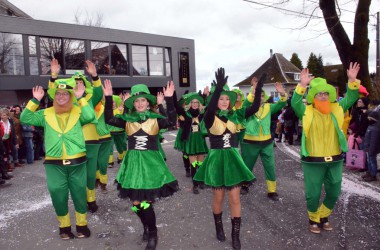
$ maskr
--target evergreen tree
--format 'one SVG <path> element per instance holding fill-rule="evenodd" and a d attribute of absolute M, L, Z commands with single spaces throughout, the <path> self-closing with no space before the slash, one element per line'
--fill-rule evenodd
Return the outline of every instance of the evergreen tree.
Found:
<path fill-rule="evenodd" d="M 290 61 L 293 64 L 298 68 L 301 70 L 303 69 L 303 67 L 302 62 L 298 56 L 298 54 L 297 53 L 293 53 L 291 58 Z"/>
<path fill-rule="evenodd" d="M 309 68 L 309 73 L 313 75 L 314 76 L 316 76 L 318 65 L 317 67 L 318 63 L 318 59 L 314 53 L 311 53 L 308 60 L 307 65 L 308 70 Z"/>
<path fill-rule="evenodd" d="M 324 70 L 323 60 L 321 54 L 320 54 L 317 59 L 317 65 L 315 73 L 314 72 L 315 77 L 325 77 Z"/>

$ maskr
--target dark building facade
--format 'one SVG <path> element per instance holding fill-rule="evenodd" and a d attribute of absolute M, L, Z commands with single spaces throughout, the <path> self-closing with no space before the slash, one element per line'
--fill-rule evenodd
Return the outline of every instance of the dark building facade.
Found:
<path fill-rule="evenodd" d="M 21 104 L 31 97 L 31 88 L 35 85 L 40 85 L 46 87 L 50 76 L 50 62 L 53 57 L 58 60 L 61 66 L 60 78 L 69 77 L 77 71 L 85 72 L 84 61 L 88 59 L 94 62 L 102 79 L 111 79 L 116 94 L 129 89 L 135 84 L 143 83 L 148 85 L 153 93 L 161 89 L 167 81 L 174 80 L 179 97 L 185 90 L 196 91 L 196 85 L 194 40 L 181 38 L 112 29 L 43 21 L 28 18 L 3 15 L 0 15 L 0 105 L 9 104 Z"/>

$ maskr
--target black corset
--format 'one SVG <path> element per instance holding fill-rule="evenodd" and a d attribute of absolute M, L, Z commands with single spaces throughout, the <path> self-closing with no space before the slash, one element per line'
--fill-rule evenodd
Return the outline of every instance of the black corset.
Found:
<path fill-rule="evenodd" d="M 222 135 L 209 135 L 211 149 L 222 149 L 234 147 L 237 148 L 238 146 L 236 134 L 228 133 L 226 133 Z"/>
<path fill-rule="evenodd" d="M 132 135 L 128 136 L 128 150 L 133 150 L 131 149 L 138 150 L 158 150 L 158 135 L 149 135 L 144 132 L 140 129 L 138 132 Z"/>

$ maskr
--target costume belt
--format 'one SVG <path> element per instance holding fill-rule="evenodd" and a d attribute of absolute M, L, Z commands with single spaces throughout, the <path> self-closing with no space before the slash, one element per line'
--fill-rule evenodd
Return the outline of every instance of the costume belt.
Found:
<path fill-rule="evenodd" d="M 44 164 L 50 164 L 64 166 L 69 166 L 78 165 L 87 161 L 87 157 L 85 156 L 81 156 L 83 157 L 73 159 L 69 159 L 53 160 L 49 159 L 44 161 Z"/>
<path fill-rule="evenodd" d="M 310 162 L 333 162 L 343 160 L 343 158 L 341 154 L 339 155 L 330 156 L 322 157 L 303 157 L 302 156 L 301 161 Z"/>

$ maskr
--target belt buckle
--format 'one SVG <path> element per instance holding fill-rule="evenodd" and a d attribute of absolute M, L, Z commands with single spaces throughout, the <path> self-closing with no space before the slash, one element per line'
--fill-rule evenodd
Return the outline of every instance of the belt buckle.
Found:
<path fill-rule="evenodd" d="M 331 162 L 333 160 L 332 156 L 326 156 L 328 157 L 324 157 L 325 162 Z"/>
<path fill-rule="evenodd" d="M 65 165 L 70 165 L 71 163 L 71 161 L 69 160 L 62 160 L 64 166 Z"/>

